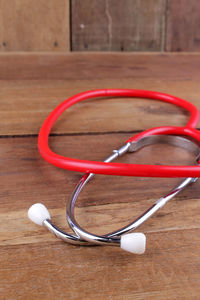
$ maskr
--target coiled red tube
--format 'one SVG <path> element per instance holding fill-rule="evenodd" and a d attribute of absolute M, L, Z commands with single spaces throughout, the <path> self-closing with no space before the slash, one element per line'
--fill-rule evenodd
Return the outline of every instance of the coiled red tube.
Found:
<path fill-rule="evenodd" d="M 98 162 L 85 160 L 73 159 L 59 155 L 50 150 L 48 143 L 48 139 L 52 126 L 60 115 L 69 107 L 77 103 L 87 99 L 99 97 L 122 97 L 139 98 L 152 99 L 167 102 L 185 109 L 190 112 L 190 117 L 186 126 L 180 127 L 171 126 L 167 127 L 158 127 L 147 130 L 130 138 L 127 142 L 131 142 L 140 138 L 146 135 L 161 134 L 186 135 L 194 139 L 200 144 L 200 133 L 195 128 L 199 119 L 199 113 L 197 109 L 194 105 L 187 101 L 177 97 L 157 92 L 141 90 L 123 89 L 103 89 L 101 90 L 95 90 L 81 93 L 71 97 L 63 102 L 53 110 L 44 122 L 39 133 L 38 144 L 39 150 L 44 159 L 55 166 L 66 169 L 81 172 L 90 172 L 98 174 L 118 175 L 125 176 L 163 177 L 200 177 L 200 170 L 199 166 L 166 166 L 133 164 L 111 163 Z"/>

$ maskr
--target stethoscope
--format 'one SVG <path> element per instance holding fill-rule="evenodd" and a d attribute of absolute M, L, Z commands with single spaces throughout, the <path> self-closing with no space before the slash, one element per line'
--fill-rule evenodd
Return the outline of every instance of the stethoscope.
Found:
<path fill-rule="evenodd" d="M 79 171 L 85 171 L 86 173 L 81 179 L 77 185 L 70 198 L 67 208 L 67 219 L 70 226 L 74 230 L 74 235 L 66 233 L 55 226 L 51 221 L 50 214 L 43 204 L 38 203 L 31 206 L 28 212 L 29 218 L 38 225 L 43 225 L 46 227 L 59 238 L 65 241 L 73 244 L 90 245 L 100 244 L 115 245 L 120 245 L 122 249 L 133 253 L 142 254 L 145 250 L 146 239 L 144 233 L 127 233 L 134 230 L 149 218 L 189 184 L 195 182 L 199 176 L 200 168 L 198 167 L 199 161 L 199 151 L 200 135 L 199 131 L 194 128 L 197 124 L 199 117 L 199 113 L 196 107 L 185 100 L 165 94 L 150 91 L 132 90 L 99 90 L 95 91 L 91 91 L 79 94 L 68 99 L 59 105 L 48 117 L 43 124 L 40 131 L 38 140 L 39 150 L 43 157 L 49 162 L 59 167 Z M 147 98 L 169 102 L 186 109 L 190 112 L 190 118 L 186 126 L 181 127 L 169 126 L 153 128 L 133 136 L 120 149 L 116 150 L 102 163 L 98 162 L 78 160 L 64 157 L 54 153 L 48 148 L 48 138 L 53 124 L 65 109 L 78 102 L 90 98 L 104 96 L 119 96 Z M 126 226 L 115 231 L 102 236 L 93 234 L 83 229 L 76 220 L 74 213 L 75 204 L 78 197 L 83 188 L 92 178 L 96 174 L 102 174 L 134 176 L 161 177 L 181 177 L 192 176 L 186 178 L 175 188 L 166 195 L 157 200 L 150 208 L 135 220 Z M 196 154 L 196 165 L 192 166 L 164 166 L 144 165 L 111 163 L 116 158 L 128 152 L 135 152 L 145 146 L 159 142 L 170 144 L 184 148 Z"/>

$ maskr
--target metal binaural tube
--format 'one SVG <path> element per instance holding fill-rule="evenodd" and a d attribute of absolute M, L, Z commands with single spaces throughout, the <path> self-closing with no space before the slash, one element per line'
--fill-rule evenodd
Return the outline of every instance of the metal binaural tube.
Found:
<path fill-rule="evenodd" d="M 82 228 L 78 223 L 75 218 L 74 211 L 76 201 L 81 191 L 86 184 L 90 179 L 90 173 L 88 176 L 84 176 L 80 181 L 76 187 L 69 200 L 67 210 L 67 219 L 70 226 L 73 230 L 80 238 L 92 243 L 99 244 L 107 244 L 112 245 L 120 242 L 119 237 L 120 236 L 133 230 L 134 230 L 147 220 L 170 200 L 175 196 L 189 184 L 197 180 L 199 178 L 192 178 L 190 177 L 185 179 L 176 187 L 169 193 L 159 199 L 146 211 L 132 222 L 126 226 L 120 229 L 107 234 L 102 236 L 95 235 L 90 233 Z M 196 153 L 195 154 L 199 153 L 199 146 L 193 143 L 189 140 L 181 137 L 171 136 L 160 136 L 156 135 L 154 136 L 146 137 L 134 143 L 134 147 L 130 150 L 131 152 L 136 151 L 145 146 L 157 142 L 163 142 L 172 144 L 180 146 L 189 150 Z M 129 151 L 131 143 L 127 149 Z M 109 157 L 109 161 L 111 161 L 111 157 Z"/>

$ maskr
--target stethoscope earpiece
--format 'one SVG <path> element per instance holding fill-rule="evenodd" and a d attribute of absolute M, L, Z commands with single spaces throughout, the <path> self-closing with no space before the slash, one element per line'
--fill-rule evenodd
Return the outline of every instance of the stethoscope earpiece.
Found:
<path fill-rule="evenodd" d="M 41 226 L 43 225 L 45 220 L 50 220 L 51 218 L 48 210 L 43 204 L 39 203 L 35 203 L 29 208 L 28 212 L 28 216 L 30 220 L 36 224 Z"/>
<path fill-rule="evenodd" d="M 141 233 L 128 233 L 130 234 L 125 234 L 121 236 L 120 242 L 120 246 L 123 250 L 136 254 L 144 254 L 146 247 L 146 238 L 145 234 Z"/>

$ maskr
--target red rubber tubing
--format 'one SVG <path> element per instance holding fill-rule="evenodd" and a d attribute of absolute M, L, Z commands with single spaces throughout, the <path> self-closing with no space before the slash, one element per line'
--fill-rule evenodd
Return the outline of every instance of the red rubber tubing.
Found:
<path fill-rule="evenodd" d="M 198 144 L 200 144 L 200 134 L 198 130 L 194 129 L 199 119 L 199 113 L 197 109 L 194 105 L 187 101 L 177 97 L 157 92 L 141 90 L 121 89 L 104 89 L 102 90 L 97 90 L 80 93 L 67 99 L 53 110 L 44 122 L 39 132 L 38 143 L 39 150 L 44 159 L 55 166 L 66 169 L 81 172 L 91 172 L 97 174 L 117 175 L 126 176 L 160 177 L 196 177 L 200 176 L 200 168 L 197 166 L 167 166 L 132 164 L 110 163 L 99 162 L 84 160 L 74 159 L 56 154 L 48 147 L 48 139 L 52 126 L 61 114 L 69 107 L 77 103 L 87 99 L 99 97 L 120 97 L 141 98 L 152 99 L 167 102 L 183 108 L 190 112 L 190 117 L 185 127 L 177 127 L 173 126 L 152 128 L 134 136 L 126 142 L 130 142 L 138 139 L 146 135 L 157 134 L 162 134 L 185 135 L 195 139 Z"/>

